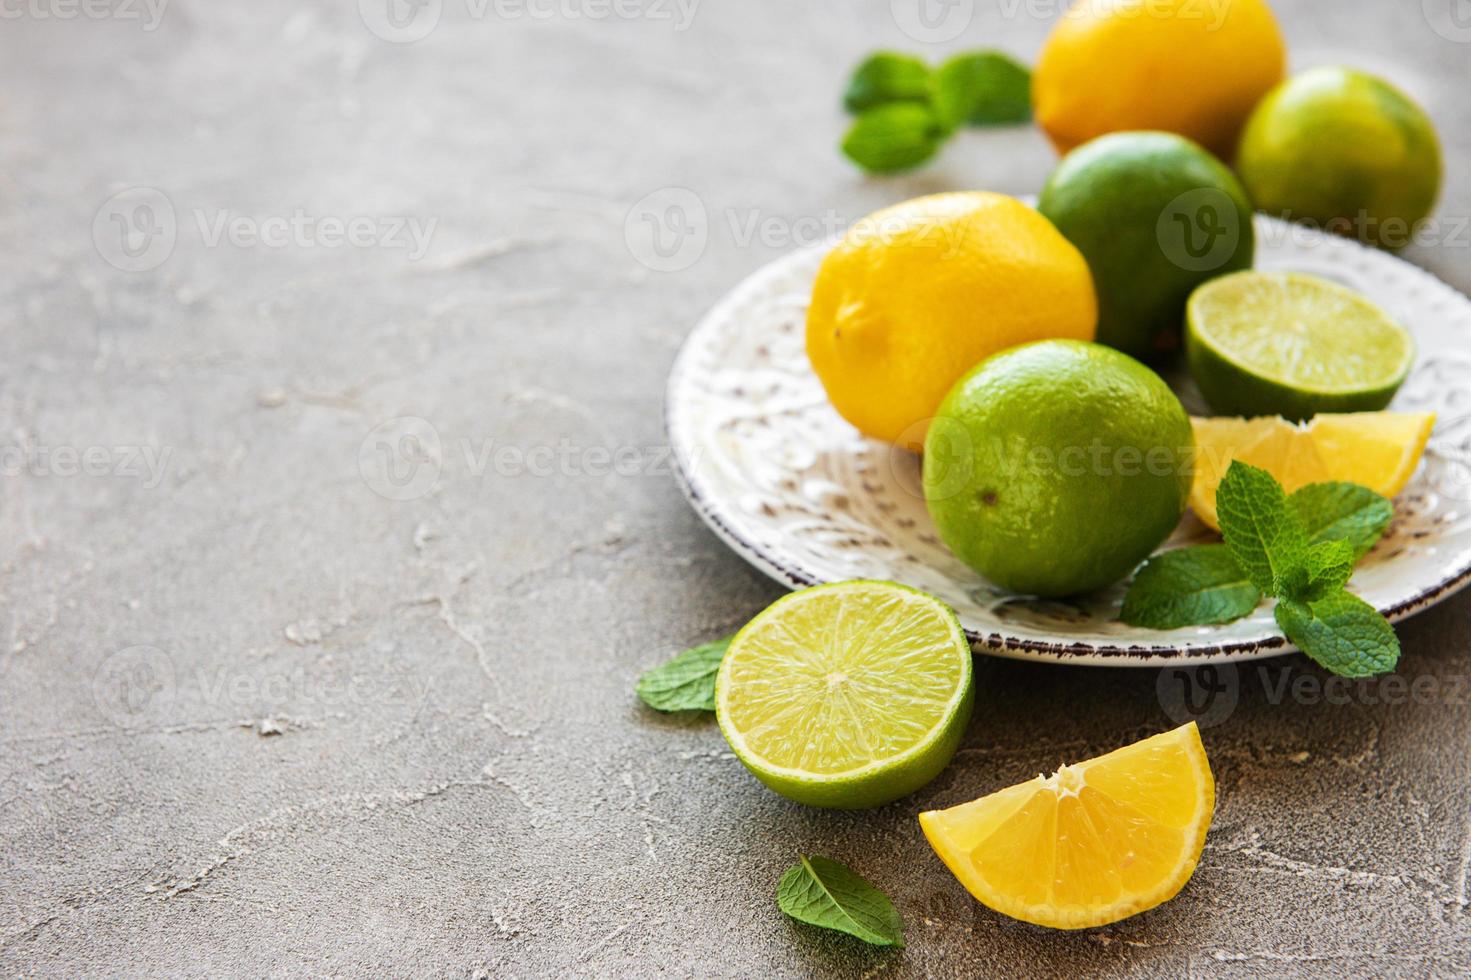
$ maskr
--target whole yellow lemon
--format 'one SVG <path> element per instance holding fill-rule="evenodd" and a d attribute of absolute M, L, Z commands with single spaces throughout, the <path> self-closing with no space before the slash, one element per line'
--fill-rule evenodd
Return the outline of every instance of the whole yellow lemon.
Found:
<path fill-rule="evenodd" d="M 1054 338 L 1093 340 L 1097 321 L 1097 304 L 1090 271 L 1081 253 L 1038 211 L 1009 196 L 982 192 L 958 192 L 919 197 L 877 212 L 857 223 L 821 263 L 807 313 L 806 348 L 813 367 L 838 413 L 868 436 L 916 449 L 922 444 L 928 422 L 955 381 L 986 356 L 1021 343 Z"/>
<path fill-rule="evenodd" d="M 1273 14 L 1264 0 L 1078 0 L 1055 25 L 1044 46 L 1033 79 L 1034 115 L 1060 153 L 1105 133 L 1126 130 L 1163 130 L 1187 136 L 1229 161 L 1241 130 L 1257 102 L 1284 77 L 1286 56 L 1283 39 Z"/>

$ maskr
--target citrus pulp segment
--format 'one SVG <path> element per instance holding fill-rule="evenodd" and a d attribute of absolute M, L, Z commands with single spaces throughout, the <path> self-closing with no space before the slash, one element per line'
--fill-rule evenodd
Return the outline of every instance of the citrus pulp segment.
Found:
<path fill-rule="evenodd" d="M 1368 412 L 1318 415 L 1305 425 L 1296 425 L 1276 416 L 1261 418 L 1191 418 L 1198 450 L 1189 506 L 1206 525 L 1219 529 L 1215 503 L 1216 491 L 1233 459 L 1270 471 L 1288 494 L 1309 484 L 1337 481 L 1356 483 L 1390 499 L 1401 492 L 1414 474 L 1434 426 L 1435 413 Z"/>

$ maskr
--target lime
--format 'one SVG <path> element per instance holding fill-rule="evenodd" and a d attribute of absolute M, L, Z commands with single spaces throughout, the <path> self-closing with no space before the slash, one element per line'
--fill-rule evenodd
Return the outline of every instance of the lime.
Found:
<path fill-rule="evenodd" d="M 1185 304 L 1193 288 L 1214 276 L 1251 267 L 1255 248 L 1251 206 L 1244 189 L 1229 169 L 1202 147 L 1182 137 L 1162 132 L 1129 132 L 1102 136 L 1069 153 L 1053 172 L 1042 191 L 1037 208 L 1082 252 L 1091 270 L 1099 301 L 1098 341 L 1144 359 L 1180 348 Z"/>
<path fill-rule="evenodd" d="M 1431 212 L 1439 193 L 1442 174 L 1441 150 L 1435 129 L 1429 118 L 1412 100 L 1385 81 L 1365 73 L 1341 67 L 1322 67 L 1301 73 L 1278 86 L 1260 104 L 1249 119 L 1238 150 L 1236 166 L 1257 207 L 1268 213 L 1310 222 L 1369 243 L 1397 249 L 1409 243 L 1415 225 Z"/>
<path fill-rule="evenodd" d="M 1310 275 L 1280 272 L 1240 272 L 1205 284 L 1191 296 L 1187 311 L 1187 356 L 1192 374 L 1211 407 L 1219 414 L 1248 416 L 1277 415 L 1299 422 L 1320 412 L 1363 412 L 1384 409 L 1406 377 L 1415 358 L 1415 345 L 1408 332 L 1367 299 L 1349 289 Z"/>
<path fill-rule="evenodd" d="M 1126 576 L 1170 534 L 1184 512 L 1191 483 L 1189 462 L 1195 445 L 1188 415 L 1164 381 L 1145 365 L 1109 347 L 1078 341 L 1043 341 L 1007 350 L 980 363 L 951 390 L 928 429 L 923 460 L 923 483 L 929 511 L 943 540 L 959 558 L 996 584 L 1015 592 L 1055 597 L 1096 590 Z"/>
<path fill-rule="evenodd" d="M 716 714 L 721 729 L 733 752 L 760 781 L 789 799 L 812 806 L 858 808 L 878 806 L 911 793 L 936 777 L 956 752 L 971 714 L 973 702 L 971 648 L 954 612 L 936 598 L 896 583 L 858 580 L 805 589 L 780 598 L 739 631 L 726 652 L 716 680 Z"/>

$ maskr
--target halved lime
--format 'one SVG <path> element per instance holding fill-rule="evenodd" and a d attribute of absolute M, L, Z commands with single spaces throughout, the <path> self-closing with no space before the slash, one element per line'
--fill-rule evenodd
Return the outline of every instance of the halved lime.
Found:
<path fill-rule="evenodd" d="M 723 660 L 716 682 L 716 712 L 719 725 L 734 753 L 761 782 L 786 797 L 811 806 L 851 808 L 875 807 L 909 794 L 933 779 L 946 766 L 961 742 L 973 705 L 971 650 L 955 613 L 938 599 L 896 583 L 860 580 L 815 587 L 786 595 L 758 615 L 735 636 Z"/>
<path fill-rule="evenodd" d="M 1410 334 L 1373 303 L 1351 289 L 1301 273 L 1244 271 L 1221 277 L 1196 288 L 1187 305 L 1186 349 L 1191 372 L 1209 404 L 1218 414 L 1247 416 L 1279 415 L 1300 422 L 1318 413 L 1376 411 L 1385 408 L 1407 376 L 1415 358 L 1415 346 Z"/>

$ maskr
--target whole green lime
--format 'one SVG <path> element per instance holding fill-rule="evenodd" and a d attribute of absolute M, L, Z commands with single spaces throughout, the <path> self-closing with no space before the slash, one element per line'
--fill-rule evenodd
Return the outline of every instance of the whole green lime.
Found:
<path fill-rule="evenodd" d="M 1180 347 L 1186 301 L 1193 289 L 1214 276 L 1252 267 L 1255 243 L 1248 194 L 1227 166 L 1202 147 L 1183 137 L 1163 132 L 1121 132 L 1094 139 L 1067 154 L 1052 173 L 1040 196 L 1038 207 L 1083 254 L 1092 272 L 1099 301 L 1098 341 L 1147 360 Z"/>
<path fill-rule="evenodd" d="M 1418 223 L 1431 213 L 1440 191 L 1442 172 L 1441 150 L 1434 125 L 1420 107 L 1384 80 L 1346 67 L 1323 67 L 1306 71 L 1282 83 L 1265 97 L 1250 117 L 1238 149 L 1236 166 L 1257 207 L 1268 213 L 1313 224 L 1382 247 L 1398 248 L 1408 244 Z"/>
<path fill-rule="evenodd" d="M 982 361 L 953 387 L 928 428 L 923 459 L 923 483 L 928 509 L 944 542 L 960 559 L 999 586 L 1019 593 L 1058 597 L 1097 590 L 1127 575 L 1171 533 L 1183 514 L 1190 489 L 1194 439 L 1189 417 L 1162 378 L 1137 360 L 1100 344 L 1052 339 L 1016 347 Z"/>

